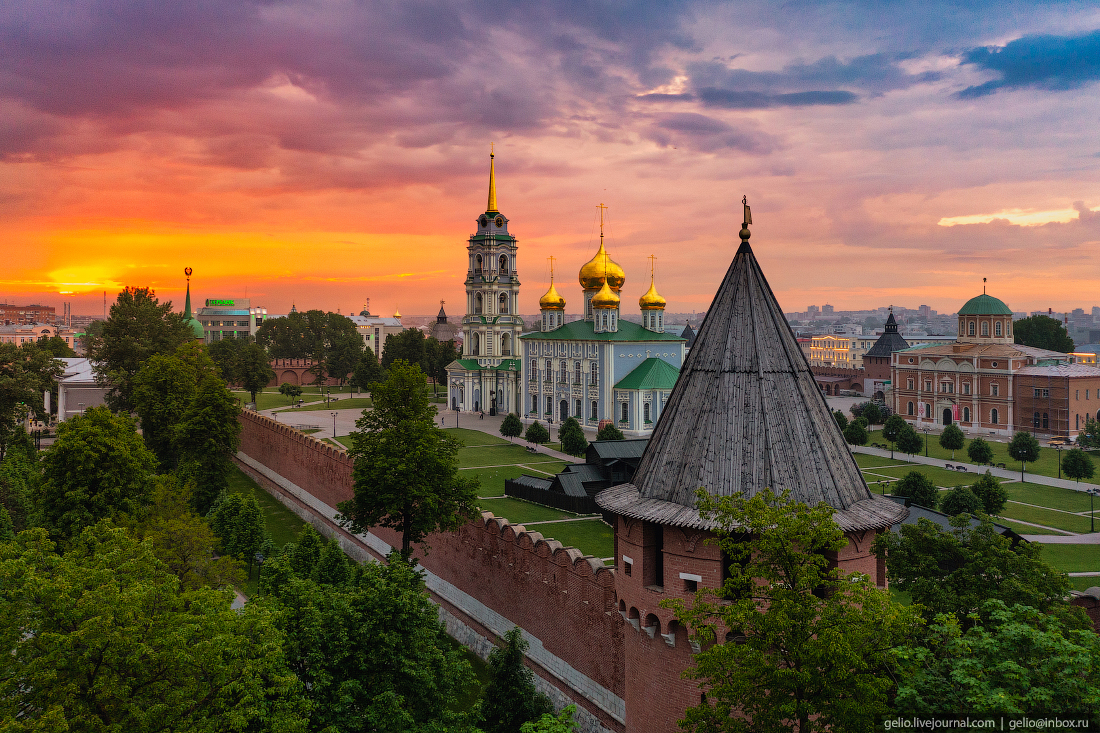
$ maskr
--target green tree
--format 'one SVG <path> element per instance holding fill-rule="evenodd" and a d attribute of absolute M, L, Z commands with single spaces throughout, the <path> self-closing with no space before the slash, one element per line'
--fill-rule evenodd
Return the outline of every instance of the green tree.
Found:
<path fill-rule="evenodd" d="M 302 387 L 285 382 L 279 386 L 278 391 L 290 400 L 292 400 L 302 394 Z"/>
<path fill-rule="evenodd" d="M 587 440 L 579 423 L 575 417 L 568 417 L 559 427 L 558 432 L 558 436 L 563 451 L 571 455 L 578 456 L 584 454 L 588 444 Z"/>
<path fill-rule="evenodd" d="M 270 359 L 266 351 L 256 343 L 247 343 L 242 346 L 237 356 L 235 377 L 233 381 L 250 393 L 250 401 L 255 403 L 257 394 L 262 392 L 276 376 L 270 365 Z"/>
<path fill-rule="evenodd" d="M 543 426 L 542 423 L 536 420 L 529 425 L 524 435 L 525 440 L 530 443 L 541 444 L 549 441 L 550 434 L 546 427 Z"/>
<path fill-rule="evenodd" d="M 1086 453 L 1077 447 L 1068 451 L 1062 461 L 1062 471 L 1068 478 L 1072 478 L 1079 482 L 1082 478 L 1089 479 L 1093 477 L 1094 473 L 1094 466 L 1092 461 Z"/>
<path fill-rule="evenodd" d="M 882 423 L 882 412 L 878 406 L 873 402 L 868 402 L 864 408 L 860 416 L 866 419 L 871 426 Z"/>
<path fill-rule="evenodd" d="M 900 679 L 894 708 L 899 715 L 942 716 L 965 715 L 1035 715 L 1064 718 L 1093 718 L 1094 725 L 1100 701 L 1100 638 L 1093 631 L 1068 628 L 1062 619 L 1023 605 L 1006 605 L 1002 600 L 989 600 L 980 609 L 985 622 L 965 629 L 952 614 L 937 615 L 922 644 L 900 649 Z"/>
<path fill-rule="evenodd" d="M 266 319 L 257 330 L 256 342 L 267 349 L 273 359 L 299 359 L 312 358 L 314 345 L 306 315 L 300 312 L 294 312 L 280 318 Z"/>
<path fill-rule="evenodd" d="M 857 418 L 851 422 L 845 429 L 843 433 L 845 439 L 848 444 L 862 446 L 868 442 L 868 435 L 867 431 Z"/>
<path fill-rule="evenodd" d="M 897 449 L 910 456 L 917 454 L 924 448 L 924 440 L 915 430 L 912 426 L 906 423 L 905 427 L 900 431 L 897 437 L 896 442 Z"/>
<path fill-rule="evenodd" d="M 949 516 L 966 515 L 974 515 L 983 511 L 982 500 L 967 486 L 958 486 L 945 494 L 941 502 L 941 511 Z"/>
<path fill-rule="evenodd" d="M 519 416 L 515 413 L 509 413 L 502 422 L 500 428 L 500 433 L 510 440 L 522 434 L 523 430 L 523 426 Z"/>
<path fill-rule="evenodd" d="M 896 484 L 895 494 L 910 498 L 911 502 L 918 506 L 935 509 L 939 500 L 939 490 L 926 475 L 918 471 L 910 471 Z"/>
<path fill-rule="evenodd" d="M 893 452 L 898 438 L 901 433 L 908 425 L 904 418 L 897 414 L 892 414 L 885 422 L 882 433 L 883 437 L 891 444 L 891 459 L 893 459 Z"/>
<path fill-rule="evenodd" d="M 196 510 L 201 514 L 206 514 L 216 497 L 228 487 L 228 481 L 233 469 L 232 459 L 239 445 L 241 426 L 238 420 L 240 409 L 232 395 L 220 378 L 213 374 L 207 374 L 202 379 L 193 398 L 174 427 L 173 439 L 179 455 L 181 475 L 195 484 L 192 500 Z"/>
<path fill-rule="evenodd" d="M 177 467 L 179 460 L 175 431 L 176 426 L 194 398 L 197 390 L 198 376 L 190 364 L 176 355 L 154 354 L 148 358 L 135 375 L 132 384 L 132 404 L 141 422 L 142 436 L 146 445 L 156 456 L 161 467 L 165 470 L 173 470 Z"/>
<path fill-rule="evenodd" d="M 548 697 L 536 690 L 533 671 L 524 665 L 524 655 L 528 645 L 519 627 L 514 627 L 503 636 L 503 645 L 490 652 L 488 659 L 490 679 L 485 689 L 480 705 L 481 727 L 486 733 L 512 733 L 528 722 L 535 721 L 552 712 L 552 705 Z"/>
<path fill-rule="evenodd" d="M 156 558 L 149 543 L 135 541 L 124 530 L 102 523 L 86 529 L 66 554 L 58 556 L 41 528 L 25 532 L 14 542 L 0 544 L 0 715 L 8 730 L 151 731 L 193 731 L 207 733 L 234 730 L 302 731 L 308 709 L 301 685 L 287 667 L 273 613 L 261 604 L 249 604 L 239 611 L 231 609 L 232 591 L 203 588 L 181 592 L 180 580 Z"/>
<path fill-rule="evenodd" d="M 965 437 L 961 429 L 953 423 L 945 427 L 938 440 L 940 447 L 952 451 L 952 460 L 954 460 L 954 452 L 963 448 L 965 444 Z"/>
<path fill-rule="evenodd" d="M 1086 415 L 1086 423 L 1083 430 L 1078 436 L 1076 440 L 1077 444 L 1083 448 L 1091 448 L 1093 449 L 1100 448 L 1100 421 L 1094 420 L 1090 417 Z"/>
<path fill-rule="evenodd" d="M 427 337 L 425 344 L 426 358 L 428 362 L 428 374 L 436 383 L 445 385 L 447 381 L 446 367 L 457 359 L 459 355 L 453 340 L 441 342 L 433 337 Z"/>
<path fill-rule="evenodd" d="M 109 317 L 102 327 L 102 334 L 89 339 L 88 354 L 99 382 L 108 386 L 107 403 L 114 411 L 131 412 L 135 409 L 132 396 L 134 378 L 143 364 L 154 354 L 171 354 L 181 345 L 193 340 L 193 334 L 181 315 L 173 312 L 171 302 L 160 303 L 151 289 L 127 287 L 118 296 L 116 303 L 111 306 Z"/>
<path fill-rule="evenodd" d="M 239 338 L 231 336 L 214 341 L 206 346 L 206 353 L 216 366 L 222 379 L 230 384 L 236 384 L 238 380 L 238 363 L 241 350 L 246 344 L 254 342 L 250 334 Z"/>
<path fill-rule="evenodd" d="M 407 560 L 411 557 L 412 543 L 420 543 L 431 532 L 454 530 L 476 513 L 478 479 L 461 477 L 457 468 L 457 454 L 461 444 L 434 424 L 435 407 L 429 403 L 423 374 L 417 366 L 398 360 L 391 365 L 386 381 L 375 385 L 372 395 L 375 406 L 357 421 L 350 454 L 354 460 L 354 497 L 338 505 L 345 524 L 355 532 L 362 532 L 374 526 L 390 527 L 402 533 L 401 556 Z"/>
<path fill-rule="evenodd" d="M 987 441 L 979 437 L 975 437 L 969 443 L 967 447 L 967 454 L 972 463 L 979 465 L 989 465 L 992 461 L 994 456 L 992 448 Z"/>
<path fill-rule="evenodd" d="M 41 468 L 36 451 L 27 434 L 23 433 L 22 440 L 12 444 L 0 462 L 0 511 L 4 517 L 0 524 L 0 535 L 5 535 L 7 539 L 13 539 L 14 535 L 30 527 L 34 511 L 34 491 L 41 478 Z"/>
<path fill-rule="evenodd" d="M 78 536 L 83 529 L 103 519 L 138 513 L 151 500 L 152 478 L 156 468 L 156 458 L 145 446 L 131 419 L 125 415 L 114 415 L 105 407 L 87 409 L 83 416 L 76 416 L 60 424 L 56 441 L 45 453 L 43 460 L 43 481 L 36 497 L 37 525 L 46 527 L 54 537 L 67 540 Z"/>
<path fill-rule="evenodd" d="M 29 343 L 19 346 L 9 343 L 0 343 L 0 459 L 4 456 L 9 444 L 17 440 L 24 432 L 23 422 L 30 413 L 45 416 L 43 393 L 56 389 L 57 381 L 63 373 L 62 363 L 58 361 L 47 351 Z"/>
<path fill-rule="evenodd" d="M 353 321 L 349 318 L 340 314 L 328 313 L 325 320 L 322 358 L 327 376 L 337 379 L 342 386 L 352 373 L 364 352 L 365 344 Z"/>
<path fill-rule="evenodd" d="M 842 411 L 837 410 L 833 412 L 833 417 L 842 433 L 847 426 L 848 422 L 846 417 Z"/>
<path fill-rule="evenodd" d="M 557 717 L 550 713 L 545 714 L 536 721 L 525 723 L 520 729 L 520 733 L 575 733 L 576 729 L 573 715 L 576 711 L 576 705 L 571 704 L 565 707 Z"/>
<path fill-rule="evenodd" d="M 138 515 L 124 518 L 122 524 L 136 540 L 148 542 L 154 555 L 179 579 L 181 591 L 197 590 L 204 587 L 222 588 L 242 585 L 246 576 L 238 561 L 227 555 L 216 557 L 218 538 L 208 523 L 192 511 L 190 499 L 190 487 L 173 476 L 159 476 L 154 479 L 152 499 L 148 509 Z"/>
<path fill-rule="evenodd" d="M 325 543 L 322 537 L 312 526 L 307 524 L 298 535 L 296 543 L 286 551 L 292 569 L 297 576 L 303 578 L 312 578 L 320 562 Z"/>
<path fill-rule="evenodd" d="M 1013 326 L 1015 343 L 1043 349 L 1065 353 L 1073 352 L 1074 344 L 1060 321 L 1045 315 L 1036 315 L 1014 321 Z"/>
<path fill-rule="evenodd" d="M 372 385 L 384 378 L 384 373 L 372 349 L 368 346 L 360 356 L 352 371 L 351 384 L 361 391 L 370 390 Z"/>
<path fill-rule="evenodd" d="M 598 430 L 596 440 L 624 440 L 625 436 L 614 424 L 609 422 Z"/>
<path fill-rule="evenodd" d="M 693 731 L 784 732 L 797 728 L 802 733 L 831 730 L 871 731 L 880 717 L 888 711 L 893 650 L 916 626 L 915 612 L 894 602 L 863 573 L 843 574 L 830 566 L 826 556 L 844 548 L 849 542 L 832 518 L 833 510 L 823 503 L 813 507 L 791 501 L 787 492 L 778 497 L 768 489 L 753 497 L 712 497 L 702 490 L 697 494 L 701 514 L 719 527 L 737 527 L 737 532 L 718 531 L 718 544 L 732 561 L 722 593 L 733 601 L 721 601 L 713 590 L 697 594 L 690 606 L 680 599 L 662 601 L 661 606 L 673 609 L 702 647 L 686 676 L 700 680 L 707 694 L 701 704 L 686 711 L 683 727 Z M 716 643 L 718 630 L 733 630 L 738 643 Z"/>
<path fill-rule="evenodd" d="M 283 647 L 291 669 L 303 683 L 311 704 L 309 731 L 376 731 L 422 733 L 466 730 L 464 716 L 453 712 L 457 696 L 473 683 L 471 668 L 462 651 L 448 642 L 438 611 L 426 593 L 421 574 L 394 554 L 388 564 L 367 563 L 345 584 L 322 585 L 298 576 L 289 567 L 285 556 L 278 556 L 264 572 L 261 590 L 276 609 L 285 638 Z"/>
<path fill-rule="evenodd" d="M 1035 461 L 1039 458 L 1040 452 L 1040 447 L 1038 442 L 1030 432 L 1024 431 L 1017 431 L 1014 435 L 1008 446 L 1008 454 L 1011 459 L 1021 461 L 1021 481 L 1024 481 L 1024 474 L 1026 463 Z"/>
<path fill-rule="evenodd" d="M 988 471 L 981 475 L 971 487 L 971 490 L 981 502 L 982 510 L 989 515 L 997 515 L 1003 510 L 1008 500 L 1008 492 L 1001 484 L 999 480 Z"/>
<path fill-rule="evenodd" d="M 351 569 L 347 557 L 341 548 L 338 541 L 334 538 L 323 543 L 318 561 L 311 575 L 313 581 L 321 585 L 331 585 L 340 586 L 347 582 L 351 576 Z"/>
<path fill-rule="evenodd" d="M 880 533 L 871 550 L 878 558 L 885 558 L 890 584 L 897 589 L 910 594 L 930 622 L 939 614 L 952 614 L 967 626 L 975 622 L 971 618 L 987 600 L 1000 600 L 1010 605 L 1019 604 L 1035 607 L 1047 614 L 1066 607 L 1070 588 L 1068 578 L 1041 560 L 1041 545 L 1037 543 L 1015 543 L 998 533 L 988 517 L 984 516 L 972 527 L 970 517 L 956 517 L 951 520 L 952 529 L 946 531 L 927 519 L 921 519 L 915 524 L 903 524 L 894 532 Z"/>
<path fill-rule="evenodd" d="M 74 358 L 78 355 L 68 344 L 64 339 L 59 336 L 55 335 L 54 336 L 41 338 L 36 342 L 36 346 L 50 355 L 55 358 Z"/>
<path fill-rule="evenodd" d="M 382 349 L 381 363 L 383 368 L 388 370 L 396 361 L 401 360 L 417 366 L 425 373 L 429 373 L 429 366 L 427 358 L 426 341 L 424 333 L 418 329 L 409 328 L 391 336 L 386 341 Z"/>

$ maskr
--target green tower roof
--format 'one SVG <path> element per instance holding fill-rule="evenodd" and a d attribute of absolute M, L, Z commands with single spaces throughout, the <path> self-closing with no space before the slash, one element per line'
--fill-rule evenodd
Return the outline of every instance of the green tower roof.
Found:
<path fill-rule="evenodd" d="M 186 293 L 185 306 L 183 316 L 185 323 L 191 328 L 194 339 L 205 339 L 205 334 L 202 324 L 196 319 L 193 316 L 191 308 L 189 284 L 188 280 Z"/>
<path fill-rule="evenodd" d="M 983 293 L 971 299 L 958 311 L 958 315 L 1012 315 L 1011 309 L 1002 301 L 997 298 Z"/>

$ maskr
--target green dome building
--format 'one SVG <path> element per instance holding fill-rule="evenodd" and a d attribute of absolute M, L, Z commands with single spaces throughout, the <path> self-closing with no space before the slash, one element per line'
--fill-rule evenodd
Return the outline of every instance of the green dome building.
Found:
<path fill-rule="evenodd" d="M 205 340 L 204 330 L 202 325 L 193 315 L 191 305 L 189 285 L 189 280 L 193 270 L 187 266 L 184 271 L 187 279 L 187 284 L 185 306 L 183 316 L 184 322 L 191 330 L 194 339 L 201 341 Z"/>

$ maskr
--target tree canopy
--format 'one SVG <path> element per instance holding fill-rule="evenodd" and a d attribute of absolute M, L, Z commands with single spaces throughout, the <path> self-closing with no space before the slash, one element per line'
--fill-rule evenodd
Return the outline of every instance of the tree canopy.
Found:
<path fill-rule="evenodd" d="M 896 483 L 895 493 L 900 496 L 908 497 L 913 505 L 935 509 L 939 501 L 939 490 L 926 475 L 918 471 L 910 471 Z"/>
<path fill-rule="evenodd" d="M 892 650 L 916 628 L 916 612 L 895 603 L 866 576 L 858 573 L 843 575 L 830 567 L 826 555 L 846 547 L 848 541 L 832 519 L 833 510 L 823 503 L 812 508 L 766 490 L 755 497 L 712 497 L 700 489 L 698 501 L 701 513 L 721 527 L 738 527 L 737 533 L 718 531 L 718 543 L 732 562 L 722 593 L 733 601 L 719 602 L 716 592 L 698 593 L 690 606 L 679 599 L 663 601 L 662 606 L 674 609 L 703 647 L 685 675 L 702 681 L 706 694 L 701 704 L 686 710 L 684 725 L 687 730 L 774 733 L 792 731 L 872 731 L 879 718 L 888 711 L 888 696 L 892 689 Z M 737 643 L 716 643 L 718 631 L 729 629 Z"/>
<path fill-rule="evenodd" d="M 429 403 L 423 374 L 417 366 L 400 360 L 393 362 L 386 381 L 376 385 L 372 393 L 374 408 L 357 421 L 350 454 L 354 460 L 354 497 L 338 505 L 347 526 L 358 533 L 375 526 L 390 527 L 402 533 L 402 558 L 410 558 L 412 544 L 421 542 L 431 532 L 454 530 L 475 514 L 478 479 L 462 477 L 457 469 L 457 454 L 461 444 L 434 424 L 436 408 Z"/>
<path fill-rule="evenodd" d="M 504 645 L 489 652 L 488 663 L 491 677 L 480 702 L 480 728 L 487 733 L 513 733 L 527 723 L 539 720 L 543 715 L 551 713 L 553 709 L 549 698 L 535 689 L 533 670 L 524 665 L 524 655 L 528 645 L 519 627 L 514 627 L 503 636 Z"/>
<path fill-rule="evenodd" d="M 999 480 L 988 470 L 971 485 L 971 490 L 981 503 L 981 511 L 990 515 L 1001 514 L 1008 500 L 1008 493 Z"/>
<path fill-rule="evenodd" d="M 942 512 L 950 516 L 962 515 L 967 516 L 978 514 L 983 511 L 983 505 L 981 499 L 967 486 L 957 486 L 942 497 L 940 508 Z"/>
<path fill-rule="evenodd" d="M 1036 315 L 1013 321 L 1014 342 L 1018 344 L 1065 353 L 1073 351 L 1074 343 L 1061 322 L 1046 315 Z"/>
<path fill-rule="evenodd" d="M 1029 432 L 1025 431 L 1017 431 L 1014 435 L 1008 446 L 1008 453 L 1011 459 L 1021 461 L 1021 481 L 1024 481 L 1024 470 L 1027 463 L 1036 461 L 1040 454 L 1040 447 L 1038 442 L 1034 436 Z"/>
<path fill-rule="evenodd" d="M 898 450 L 909 455 L 913 455 L 919 453 L 924 446 L 924 440 L 910 424 L 906 423 L 904 427 L 899 432 L 895 442 Z"/>
<path fill-rule="evenodd" d="M 419 367 L 423 373 L 430 374 L 425 334 L 418 329 L 408 328 L 398 333 L 390 336 L 386 341 L 383 347 L 381 359 L 381 364 L 384 369 L 388 369 L 395 361 L 402 360 Z"/>
<path fill-rule="evenodd" d="M 366 347 L 358 359 L 353 369 L 350 383 L 360 390 L 369 390 L 373 384 L 384 378 L 384 373 L 371 347 Z"/>
<path fill-rule="evenodd" d="M 228 487 L 228 480 L 233 468 L 232 459 L 239 445 L 241 425 L 238 419 L 240 407 L 220 378 L 213 374 L 205 374 L 197 386 L 196 391 L 173 430 L 174 442 L 178 451 L 181 474 L 195 484 L 192 496 L 193 505 L 200 514 L 206 513 L 218 495 Z"/>
<path fill-rule="evenodd" d="M 1068 477 L 1074 479 L 1079 482 L 1082 478 L 1087 479 L 1092 478 L 1094 474 L 1094 466 L 1092 460 L 1085 452 L 1077 448 L 1068 451 L 1062 460 L 1061 467 L 1062 473 Z"/>
<path fill-rule="evenodd" d="M 524 435 L 525 440 L 530 443 L 540 444 L 550 441 L 550 434 L 547 428 L 539 421 L 535 419 L 528 427 Z"/>
<path fill-rule="evenodd" d="M 858 418 L 848 424 L 844 430 L 843 435 L 848 444 L 860 446 L 865 445 L 868 441 L 868 435 L 867 431 Z"/>
<path fill-rule="evenodd" d="M 88 354 L 98 381 L 108 386 L 107 403 L 114 411 L 133 412 L 133 380 L 144 362 L 155 354 L 171 354 L 181 345 L 193 339 L 192 331 L 184 321 L 181 314 L 172 312 L 172 302 L 160 303 L 152 289 L 127 287 L 119 294 L 115 304 L 111 306 L 108 319 L 104 322 L 100 334 L 89 337 Z"/>
<path fill-rule="evenodd" d="M 59 425 L 56 442 L 45 451 L 43 462 L 44 481 L 38 490 L 35 502 L 39 525 L 48 528 L 54 537 L 65 540 L 77 537 L 83 529 L 103 519 L 137 513 L 150 502 L 153 476 L 157 465 L 155 456 L 145 445 L 128 415 L 113 415 L 105 406 L 86 410 L 84 415 L 72 417 Z"/>
<path fill-rule="evenodd" d="M 19 722 L 12 730 L 155 731 L 302 731 L 308 708 L 301 686 L 287 667 L 271 609 L 251 603 L 239 611 L 231 610 L 232 592 L 201 588 L 181 591 L 179 580 L 155 556 L 151 544 L 136 541 L 123 530 L 103 524 L 87 528 L 65 555 L 56 554 L 43 529 L 28 530 L 14 542 L 0 544 L 0 719 Z"/>
<path fill-rule="evenodd" d="M 514 413 L 509 413 L 502 422 L 499 430 L 502 435 L 511 439 L 517 437 L 523 433 L 523 426 L 519 416 Z"/>
<path fill-rule="evenodd" d="M 848 424 L 848 420 L 843 411 L 839 410 L 835 410 L 833 413 L 833 417 L 839 428 L 842 432 L 846 428 Z"/>
<path fill-rule="evenodd" d="M 921 519 L 915 524 L 903 524 L 894 532 L 880 533 L 876 539 L 871 552 L 885 560 L 891 585 L 904 592 L 910 593 L 915 604 L 919 604 L 929 623 L 939 614 L 952 614 L 963 624 L 973 623 L 969 616 L 977 614 L 987 600 L 1000 600 L 1010 605 L 1017 603 L 1037 608 L 1045 613 L 1064 607 L 1070 586 L 1067 577 L 1041 560 L 1041 545 L 1037 543 L 1015 543 L 998 533 L 987 516 L 975 521 L 966 516 L 952 518 L 952 530 L 945 530 L 927 519 Z"/>
<path fill-rule="evenodd" d="M 50 352 L 33 343 L 18 345 L 0 342 L 0 459 L 4 456 L 7 446 L 23 432 L 22 421 L 32 412 L 40 416 L 45 416 L 44 393 L 54 390 L 63 372 L 62 363 L 56 360 Z"/>
<path fill-rule="evenodd" d="M 909 425 L 903 417 L 897 414 L 893 414 L 885 421 L 882 433 L 883 437 L 891 444 L 891 458 L 893 458 L 893 452 L 897 440 L 902 431 Z"/>
<path fill-rule="evenodd" d="M 566 419 L 558 428 L 558 437 L 562 447 L 563 452 L 577 456 L 582 455 L 585 451 L 588 444 L 582 428 L 576 418 L 571 416 Z"/>
<path fill-rule="evenodd" d="M 624 440 L 625 438 L 624 434 L 613 423 L 609 422 L 598 430 L 596 438 L 598 440 Z"/>
<path fill-rule="evenodd" d="M 971 461 L 978 465 L 987 465 L 991 463 L 994 455 L 992 448 L 987 441 L 980 437 L 976 437 L 971 439 L 967 447 L 967 454 Z"/>
<path fill-rule="evenodd" d="M 938 439 L 939 444 L 943 449 L 952 451 L 952 460 L 954 460 L 954 451 L 964 448 L 965 442 L 965 437 L 962 431 L 957 424 L 953 423 L 944 428 Z"/>

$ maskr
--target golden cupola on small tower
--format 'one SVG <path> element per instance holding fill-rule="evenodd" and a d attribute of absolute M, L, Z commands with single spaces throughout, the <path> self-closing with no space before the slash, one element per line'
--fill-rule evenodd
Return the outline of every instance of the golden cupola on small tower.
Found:
<path fill-rule="evenodd" d="M 651 285 L 644 295 L 639 298 L 639 306 L 642 313 L 643 327 L 656 332 L 663 332 L 663 313 L 666 307 L 666 301 L 657 291 L 655 287 L 655 263 L 656 257 L 651 255 Z"/>
<path fill-rule="evenodd" d="M 620 297 L 610 286 L 606 279 L 597 293 L 591 296 L 589 303 L 593 310 L 594 326 L 594 333 L 613 333 L 618 331 L 618 319 L 620 303 Z"/>
<path fill-rule="evenodd" d="M 594 317 L 593 308 L 593 300 L 604 288 L 608 288 L 616 294 L 621 290 L 626 280 L 624 270 L 608 256 L 604 244 L 604 212 L 607 207 L 601 203 L 597 207 L 600 211 L 600 244 L 597 252 L 592 259 L 582 266 L 578 274 L 578 280 L 584 291 L 585 303 L 585 320 L 592 321 Z M 616 297 L 615 308 L 618 308 L 618 301 Z M 604 302 L 608 301 L 605 296 Z"/>
<path fill-rule="evenodd" d="M 553 257 L 549 257 L 551 266 L 550 275 L 550 286 L 548 290 L 539 300 L 540 311 L 542 315 L 541 324 L 541 330 L 550 331 L 564 325 L 564 318 L 565 300 L 557 291 L 554 284 Z"/>

